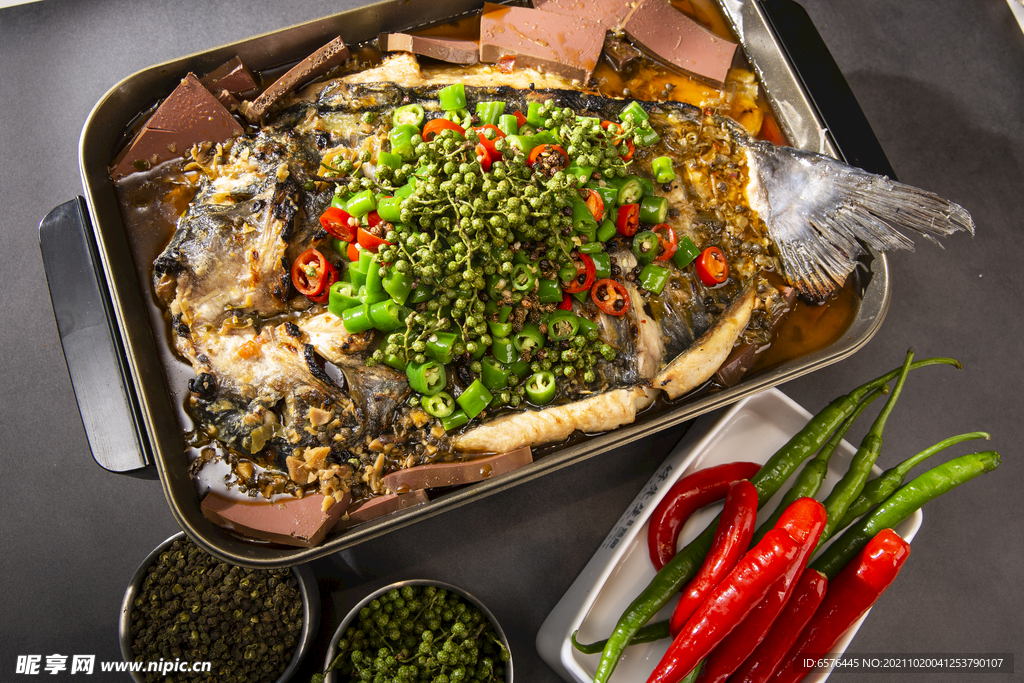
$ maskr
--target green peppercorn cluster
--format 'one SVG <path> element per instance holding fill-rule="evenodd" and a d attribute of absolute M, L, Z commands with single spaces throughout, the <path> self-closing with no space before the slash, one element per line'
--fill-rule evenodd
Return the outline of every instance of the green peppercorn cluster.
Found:
<path fill-rule="evenodd" d="M 407 586 L 388 591 L 361 609 L 356 623 L 348 627 L 337 645 L 338 653 L 330 667 L 343 682 L 394 683 L 427 682 L 431 683 L 496 682 L 505 681 L 505 663 L 509 661 L 509 652 L 499 638 L 493 626 L 479 609 L 454 592 L 433 586 Z M 312 678 L 312 683 L 322 683 L 324 676 L 319 674 Z"/>
<path fill-rule="evenodd" d="M 438 296 L 414 307 L 405 318 L 406 328 L 390 336 L 368 361 L 371 365 L 392 357 L 400 363 L 426 363 L 425 349 L 438 332 L 457 332 L 454 355 L 464 357 L 471 377 L 480 377 L 479 354 L 493 343 L 487 322 L 499 322 L 498 306 L 514 308 L 510 317 L 517 333 L 525 323 L 539 324 L 556 306 L 539 304 L 535 289 L 523 291 L 512 287 L 509 279 L 516 254 L 522 251 L 541 264 L 541 276 L 554 281 L 571 281 L 578 271 L 574 251 L 587 239 L 573 233 L 572 201 L 580 180 L 564 170 L 569 163 L 592 166 L 605 178 L 628 175 L 631 162 L 622 159 L 630 142 L 649 122 L 627 120 L 608 131 L 597 118 L 583 117 L 548 100 L 543 106 L 544 126 L 563 145 L 569 159 L 558 160 L 556 152 L 542 153 L 531 164 L 524 153 L 488 129 L 480 133 L 467 128 L 465 139 L 447 129 L 428 142 L 414 135 L 413 156 L 400 169 L 378 164 L 374 179 L 352 180 L 344 192 L 372 186 L 376 191 L 393 192 L 415 178 L 415 189 L 401 204 L 401 221 L 391 225 L 383 238 L 391 244 L 378 251 L 384 276 L 393 271 L 407 275 L 419 286 L 432 287 Z M 594 364 L 601 358 L 615 359 L 613 347 L 597 343 L 593 332 L 558 345 L 523 353 L 533 372 L 552 371 L 563 386 L 595 382 Z M 524 387 L 515 377 L 508 388 L 496 394 L 490 406 L 518 406 L 524 399 Z M 485 172 L 475 153 L 482 133 L 503 156 Z"/>
<path fill-rule="evenodd" d="M 142 673 L 146 680 L 169 683 L 178 680 L 212 680 L 261 683 L 277 680 L 290 662 L 299 640 L 304 614 L 301 596 L 294 574 L 289 570 L 256 570 L 234 566 L 216 560 L 186 538 L 174 541 L 152 564 L 133 603 L 130 628 L 132 651 L 137 662 L 149 662 L 175 660 L 212 663 L 212 673 L 177 673 L 167 676 L 156 673 Z"/>

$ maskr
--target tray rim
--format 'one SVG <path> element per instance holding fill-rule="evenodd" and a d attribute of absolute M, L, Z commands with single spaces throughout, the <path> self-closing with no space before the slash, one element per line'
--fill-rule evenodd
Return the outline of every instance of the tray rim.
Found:
<path fill-rule="evenodd" d="M 117 328 L 125 344 L 127 367 L 141 406 L 142 428 L 148 438 L 164 496 L 178 525 L 204 550 L 226 561 L 247 566 L 265 568 L 290 566 L 336 552 L 504 489 L 525 482 L 625 444 L 641 435 L 673 426 L 848 357 L 867 344 L 880 327 L 890 304 L 892 287 L 886 254 L 873 254 L 871 277 L 855 319 L 843 336 L 832 345 L 726 389 L 686 401 L 649 419 L 639 415 L 634 423 L 562 448 L 517 471 L 435 498 L 425 507 L 410 508 L 352 529 L 313 548 L 280 548 L 237 540 L 203 518 L 186 468 L 168 468 L 168 463 L 181 454 L 181 434 L 171 396 L 143 293 L 152 289 L 138 282 L 106 165 L 114 141 L 129 121 L 114 116 L 119 125 L 111 124 L 110 111 L 140 111 L 143 107 L 125 104 L 133 87 L 166 88 L 191 69 L 214 67 L 236 54 L 259 50 L 260 45 L 271 45 L 272 64 L 254 60 L 250 63 L 257 69 L 297 60 L 336 35 L 349 36 L 356 26 L 375 26 L 373 37 L 384 27 L 409 26 L 396 18 L 436 9 L 437 4 L 426 0 L 385 0 L 187 55 L 142 69 L 114 85 L 98 101 L 85 121 L 79 141 L 80 169 L 102 273 L 110 291 Z M 766 24 L 759 33 L 751 23 L 762 15 L 754 10 L 741 34 L 749 40 L 775 41 Z M 444 13 L 440 18 L 455 16 L 482 4 L 467 0 L 445 3 L 460 11 Z M 290 56 L 283 53 L 279 43 L 293 41 Z M 818 122 L 817 113 L 808 106 L 805 117 Z M 716 0 L 722 5 L 738 5 L 734 0 Z M 796 79 L 790 74 L 793 86 L 802 92 Z M 153 100 L 136 93 L 136 100 Z M 741 1 L 740 8 L 757 4 Z M 182 487 L 190 493 L 182 499 Z M 106 148 L 105 157 L 96 150 Z"/>

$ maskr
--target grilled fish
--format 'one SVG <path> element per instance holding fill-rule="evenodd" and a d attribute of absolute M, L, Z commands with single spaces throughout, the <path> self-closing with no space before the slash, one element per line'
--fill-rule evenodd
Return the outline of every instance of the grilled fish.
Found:
<path fill-rule="evenodd" d="M 396 55 L 377 68 L 312 86 L 291 101 L 256 134 L 240 138 L 229 147 L 194 151 L 193 167 L 203 176 L 196 197 L 179 222 L 171 242 L 155 263 L 155 276 L 173 321 L 178 351 L 198 373 L 191 387 L 190 411 L 211 435 L 237 451 L 263 457 L 268 466 L 287 471 L 295 488 L 379 494 L 384 472 L 433 460 L 556 442 L 576 431 L 601 432 L 632 422 L 662 392 L 675 399 L 708 381 L 755 318 L 769 318 L 784 299 L 763 275 L 767 271 L 782 274 L 807 299 L 825 300 L 847 279 L 866 249 L 913 248 L 906 231 L 932 239 L 975 229 L 967 212 L 935 195 L 859 171 L 829 158 L 753 140 L 733 121 L 678 102 L 641 102 L 661 140 L 636 152 L 638 173 L 653 156 L 668 155 L 682 174 L 656 191 L 669 200 L 674 231 L 699 246 L 720 244 L 728 258 L 730 277 L 724 284 L 710 288 L 691 274 L 676 269 L 660 296 L 641 290 L 630 274 L 638 270 L 634 255 L 623 245 L 609 247 L 618 273 L 634 304 L 625 316 L 610 316 L 588 303 L 574 302 L 574 313 L 597 324 L 600 340 L 616 351 L 614 359 L 597 362 L 594 381 L 561 386 L 552 407 L 493 411 L 461 432 L 449 436 L 409 401 L 405 375 L 366 361 L 378 344 L 371 332 L 349 334 L 339 318 L 294 293 L 289 266 L 302 251 L 329 239 L 317 219 L 334 194 L 323 167 L 344 158 L 355 163 L 356 172 L 372 178 L 375 160 L 386 144 L 392 109 L 411 103 L 421 104 L 429 118 L 439 115 L 438 89 L 449 82 L 464 82 L 469 101 L 503 100 L 511 110 L 550 100 L 581 115 L 615 120 L 624 103 L 577 90 L 559 78 L 524 69 L 507 76 L 482 69 L 424 72 L 410 55 Z M 466 388 L 466 377 L 449 377 L 454 394 Z"/>

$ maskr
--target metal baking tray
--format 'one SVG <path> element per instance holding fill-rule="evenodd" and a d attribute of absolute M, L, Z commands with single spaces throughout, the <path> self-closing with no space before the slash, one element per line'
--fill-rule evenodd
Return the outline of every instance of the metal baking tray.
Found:
<path fill-rule="evenodd" d="M 183 530 L 206 551 L 235 564 L 264 568 L 288 566 L 312 560 L 623 445 L 640 436 L 682 422 L 847 357 L 863 346 L 879 328 L 890 303 L 891 287 L 886 256 L 874 255 L 858 312 L 846 333 L 829 347 L 743 381 L 729 389 L 703 394 L 665 410 L 641 415 L 635 423 L 601 435 L 572 441 L 564 447 L 548 449 L 532 464 L 503 476 L 440 495 L 430 502 L 333 535 L 316 548 L 288 548 L 244 541 L 221 530 L 203 517 L 186 462 L 182 427 L 171 389 L 191 377 L 191 368 L 180 362 L 166 362 L 159 320 L 151 319 L 151 283 L 139 281 L 106 166 L 131 119 L 167 95 L 187 72 L 206 73 L 236 55 L 257 72 L 295 63 L 339 34 L 349 45 L 371 40 L 380 32 L 405 30 L 476 11 L 483 3 L 472 0 L 388 0 L 152 66 L 118 83 L 99 100 L 83 127 L 79 152 L 84 194 L 54 209 L 40 224 L 40 244 L 65 357 L 94 460 L 112 472 L 159 479 L 173 515 Z M 793 145 L 836 156 L 874 172 L 894 175 L 849 88 L 803 9 L 791 0 L 720 0 L 724 13 L 752 63 L 779 122 Z"/>

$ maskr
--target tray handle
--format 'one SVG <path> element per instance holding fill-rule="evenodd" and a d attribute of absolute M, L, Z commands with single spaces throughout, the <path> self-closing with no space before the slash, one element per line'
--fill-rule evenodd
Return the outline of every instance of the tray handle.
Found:
<path fill-rule="evenodd" d="M 104 281 L 98 268 L 98 260 L 83 197 L 78 197 L 53 209 L 39 224 L 40 250 L 64 356 L 91 452 L 95 462 L 108 471 L 145 478 L 156 478 L 156 469 L 140 435 L 137 402 L 128 382 L 127 362 L 112 318 Z"/>
<path fill-rule="evenodd" d="M 895 172 L 846 80 L 805 9 L 793 0 L 761 0 L 760 5 L 769 24 L 779 41 L 837 149 L 846 162 L 861 169 L 896 180 Z"/>

